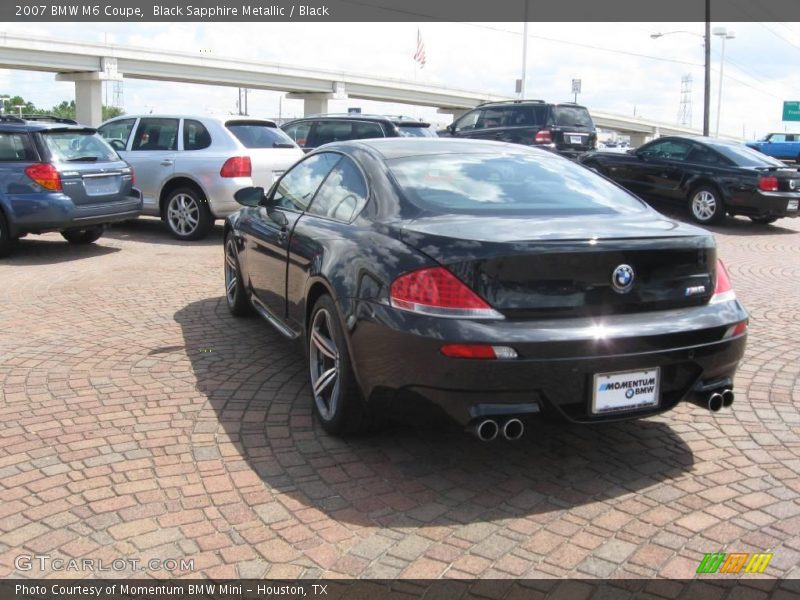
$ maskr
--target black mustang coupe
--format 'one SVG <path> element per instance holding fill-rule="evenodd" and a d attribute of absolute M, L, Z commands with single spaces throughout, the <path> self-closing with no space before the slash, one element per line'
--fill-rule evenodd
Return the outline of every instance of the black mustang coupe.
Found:
<path fill-rule="evenodd" d="M 470 428 L 481 440 L 521 437 L 527 420 L 540 414 L 586 423 L 651 416 L 687 400 L 714 412 L 733 403 L 733 376 L 744 351 L 748 316 L 735 295 L 710 233 L 664 217 L 621 188 L 587 168 L 546 151 L 513 144 L 445 139 L 397 139 L 339 142 L 320 147 L 288 170 L 266 194 L 262 188 L 244 188 L 236 197 L 246 207 L 228 218 L 225 225 L 225 281 L 228 307 L 235 316 L 257 312 L 286 337 L 302 341 L 307 357 L 310 388 L 317 416 L 325 430 L 339 435 L 362 430 L 378 418 L 402 415 L 423 406 Z"/>
<path fill-rule="evenodd" d="M 800 174 L 798 170 L 741 144 L 707 137 L 672 137 L 659 138 L 634 150 L 622 153 L 596 151 L 584 154 L 579 159 L 583 164 L 608 177 L 628 189 L 647 198 L 654 196 L 688 206 L 693 219 L 700 224 L 720 223 L 726 214 L 747 216 L 757 224 L 769 224 L 782 217 L 796 217 L 800 215 Z"/>

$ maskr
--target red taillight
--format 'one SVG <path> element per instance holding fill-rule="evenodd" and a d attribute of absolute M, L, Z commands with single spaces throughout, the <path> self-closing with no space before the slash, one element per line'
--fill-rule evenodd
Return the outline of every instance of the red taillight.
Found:
<path fill-rule="evenodd" d="M 236 177 L 250 177 L 252 173 L 252 168 L 250 156 L 240 156 L 238 157 L 231 157 L 225 162 L 220 171 L 220 176 L 229 178 Z"/>
<path fill-rule="evenodd" d="M 710 300 L 712 303 L 719 302 L 723 302 L 735 299 L 735 293 L 727 271 L 723 263 L 720 259 L 717 259 L 716 268 L 716 278 L 714 294 Z"/>
<path fill-rule="evenodd" d="M 130 172 L 131 178 L 131 186 L 134 186 L 135 182 L 135 175 L 134 170 L 132 167 Z"/>
<path fill-rule="evenodd" d="M 390 293 L 392 306 L 414 312 L 435 316 L 485 318 L 504 318 L 466 285 L 442 266 L 417 270 L 398 277 L 391 285 Z"/>
<path fill-rule="evenodd" d="M 513 359 L 518 357 L 517 353 L 513 348 L 506 346 L 497 346 L 482 344 L 447 344 L 440 347 L 440 352 L 446 356 L 456 358 L 481 359 Z"/>
<path fill-rule="evenodd" d="M 58 171 L 53 165 L 46 163 L 36 163 L 25 168 L 26 175 L 39 185 L 44 188 L 51 191 L 62 191 L 62 185 L 60 175 Z"/>
<path fill-rule="evenodd" d="M 535 143 L 543 144 L 547 144 L 552 143 L 552 137 L 550 129 L 542 129 L 536 133 L 534 140 Z"/>
<path fill-rule="evenodd" d="M 777 177 L 770 176 L 760 177 L 758 184 L 759 190 L 769 192 L 773 192 L 778 191 L 778 181 Z"/>

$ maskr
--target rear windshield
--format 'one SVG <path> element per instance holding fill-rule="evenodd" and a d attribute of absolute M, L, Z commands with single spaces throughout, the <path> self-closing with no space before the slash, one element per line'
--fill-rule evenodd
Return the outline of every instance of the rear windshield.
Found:
<path fill-rule="evenodd" d="M 60 162 L 76 162 L 80 161 L 93 162 L 113 162 L 121 160 L 115 151 L 98 135 L 92 131 L 41 131 L 42 136 L 54 160 Z"/>
<path fill-rule="evenodd" d="M 401 136 L 408 137 L 438 137 L 435 132 L 431 129 L 429 125 L 420 126 L 418 125 L 410 125 L 398 124 L 398 130 Z"/>
<path fill-rule="evenodd" d="M 593 123 L 588 111 L 585 107 L 566 106 L 560 105 L 553 107 L 554 116 L 556 125 L 561 126 L 569 126 L 592 127 Z"/>
<path fill-rule="evenodd" d="M 294 148 L 296 145 L 293 140 L 280 129 L 263 124 L 255 123 L 238 123 L 234 122 L 225 124 L 227 127 L 240 142 L 247 148 L 264 148 L 287 147 Z"/>
<path fill-rule="evenodd" d="M 778 160 L 761 153 L 744 145 L 714 144 L 708 144 L 715 150 L 732 161 L 738 166 L 749 167 L 785 167 L 786 165 Z"/>
<path fill-rule="evenodd" d="M 589 170 L 570 161 L 553 156 L 532 153 L 503 155 L 491 154 L 454 154 L 400 158 L 387 161 L 391 172 L 410 201 L 421 208 L 442 214 L 469 214 L 570 215 L 638 213 L 647 210 L 643 203 L 625 191 Z"/>

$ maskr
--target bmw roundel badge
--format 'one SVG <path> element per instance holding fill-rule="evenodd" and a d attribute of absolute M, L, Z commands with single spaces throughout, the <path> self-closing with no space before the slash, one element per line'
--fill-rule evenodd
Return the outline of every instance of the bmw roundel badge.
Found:
<path fill-rule="evenodd" d="M 633 268 L 629 265 L 625 264 L 621 264 L 614 269 L 611 279 L 614 290 L 620 293 L 627 293 L 633 286 L 635 274 Z"/>

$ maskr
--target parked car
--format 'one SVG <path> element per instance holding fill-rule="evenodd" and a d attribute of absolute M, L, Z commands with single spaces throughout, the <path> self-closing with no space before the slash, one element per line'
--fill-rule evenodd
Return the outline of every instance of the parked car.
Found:
<path fill-rule="evenodd" d="M 100 238 L 106 225 L 139 216 L 142 206 L 141 195 L 133 188 L 134 172 L 93 129 L 78 125 L 75 120 L 41 116 L 20 118 L 11 116 L 0 116 L 0 256 L 9 256 L 17 239 L 26 235 L 58 231 L 71 244 L 89 244 Z"/>
<path fill-rule="evenodd" d="M 322 114 L 293 120 L 283 124 L 282 128 L 306 153 L 319 146 L 332 142 L 385 137 L 436 137 L 435 131 L 431 128 L 429 123 L 404 116 L 395 116 L 347 113 L 349 114 Z"/>
<path fill-rule="evenodd" d="M 573 158 L 596 147 L 597 141 L 596 129 L 588 110 L 584 107 L 573 103 L 552 104 L 539 100 L 516 100 L 512 101 L 485 103 L 463 115 L 443 131 L 439 132 L 439 136 L 447 136 L 498 141 L 537 146 L 552 150 L 562 155 Z"/>
<path fill-rule="evenodd" d="M 233 193 L 244 186 L 257 185 L 268 186 L 287 168 L 303 156 L 302 150 L 271 121 L 242 116 L 126 115 L 105 122 L 97 131 L 136 169 L 137 183 L 143 194 L 144 214 L 161 217 L 174 237 L 181 240 L 197 240 L 207 236 L 216 219 L 221 219 L 240 208 L 233 197 Z"/>
<path fill-rule="evenodd" d="M 778 159 L 782 160 L 800 162 L 800 134 L 780 133 L 770 133 L 761 140 L 757 141 L 745 142 L 748 147 Z"/>
<path fill-rule="evenodd" d="M 229 311 L 238 316 L 256 311 L 284 335 L 305 344 L 314 408 L 323 427 L 335 435 L 360 430 L 376 417 L 407 412 L 426 402 L 484 439 L 521 437 L 525 420 L 544 412 L 583 424 L 651 416 L 687 400 L 714 411 L 733 403 L 733 376 L 745 347 L 748 314 L 736 298 L 709 232 L 664 217 L 631 194 L 588 169 L 552 153 L 519 145 L 447 139 L 376 139 L 330 144 L 315 151 L 288 171 L 266 194 L 262 188 L 247 188 L 236 195 L 244 207 L 225 222 L 225 290 Z"/>
<path fill-rule="evenodd" d="M 579 160 L 585 165 L 608 177 L 630 190 L 645 197 L 655 196 L 687 206 L 693 219 L 700 224 L 720 223 L 726 214 L 747 216 L 756 223 L 769 224 L 782 217 L 797 217 L 800 198 L 800 174 L 798 170 L 737 143 L 706 137 L 684 136 L 672 136 L 660 138 L 624 154 L 598 151 L 584 155 Z"/>

